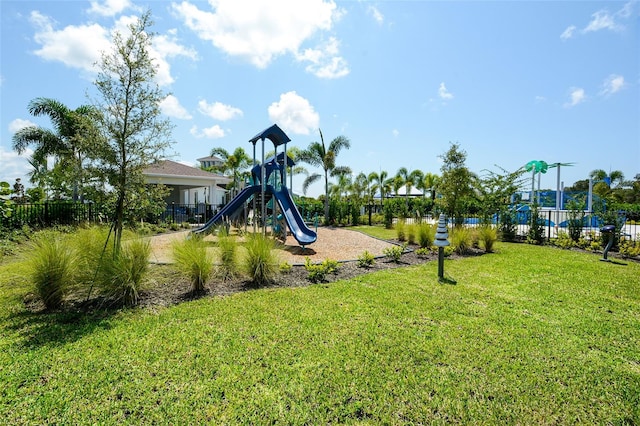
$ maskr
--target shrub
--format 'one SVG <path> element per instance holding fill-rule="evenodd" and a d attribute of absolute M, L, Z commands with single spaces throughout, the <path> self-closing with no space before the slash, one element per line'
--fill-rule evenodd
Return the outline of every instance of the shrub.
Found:
<path fill-rule="evenodd" d="M 292 270 L 293 266 L 289 263 L 285 261 L 286 262 L 282 262 L 279 266 L 279 269 L 281 273 L 290 273 Z"/>
<path fill-rule="evenodd" d="M 273 280 L 278 270 L 278 260 L 274 250 L 274 241 L 261 233 L 257 233 L 247 236 L 246 247 L 247 251 L 245 261 L 243 265 L 246 274 L 255 285 L 263 285 Z"/>
<path fill-rule="evenodd" d="M 620 241 L 619 248 L 619 253 L 623 258 L 627 258 L 640 256 L 640 242 L 635 242 L 631 240 L 625 240 Z"/>
<path fill-rule="evenodd" d="M 542 245 L 544 238 L 544 220 L 539 217 L 539 211 L 538 207 L 535 203 L 531 209 L 530 224 L 529 229 L 527 235 L 527 243 L 531 244 Z"/>
<path fill-rule="evenodd" d="M 388 247 L 383 250 L 383 253 L 394 262 L 399 264 L 400 259 L 406 248 L 406 245 L 400 245 L 402 246 L 395 245 Z"/>
<path fill-rule="evenodd" d="M 575 246 L 577 243 L 572 239 L 571 234 L 564 231 L 558 231 L 557 237 L 554 242 L 554 245 L 563 249 L 569 249 Z"/>
<path fill-rule="evenodd" d="M 481 245 L 484 249 L 487 254 L 493 252 L 495 242 L 497 241 L 497 232 L 496 228 L 489 226 L 483 226 L 478 229 L 477 234 Z"/>
<path fill-rule="evenodd" d="M 515 241 L 516 237 L 517 229 L 517 214 L 515 210 L 511 209 L 505 209 L 499 213 L 499 232 L 501 240 L 507 242 L 511 242 Z"/>
<path fill-rule="evenodd" d="M 425 248 L 429 249 L 433 245 L 435 238 L 435 233 L 436 229 L 432 225 L 425 223 L 421 223 L 418 229 L 418 242 L 421 248 Z"/>
<path fill-rule="evenodd" d="M 141 239 L 134 239 L 124 243 L 122 247 L 117 253 L 103 258 L 104 260 L 100 269 L 100 276 L 99 283 L 106 296 L 115 302 L 124 304 L 126 306 L 132 306 L 137 304 L 139 300 L 139 294 L 145 284 L 144 279 L 148 271 L 148 263 L 151 250 L 149 242 Z"/>
<path fill-rule="evenodd" d="M 60 234 L 47 231 L 34 240 L 31 253 L 31 279 L 35 287 L 36 292 L 48 309 L 54 309 L 60 306 L 71 285 L 75 282 L 78 265 L 77 253 L 73 247 L 65 242 Z"/>
<path fill-rule="evenodd" d="M 366 250 L 358 257 L 358 266 L 362 268 L 366 268 L 370 267 L 374 264 L 375 260 L 375 259 L 374 255 L 373 255 Z"/>
<path fill-rule="evenodd" d="M 406 240 L 405 227 L 405 221 L 400 219 L 398 219 L 395 226 L 396 234 L 398 241 L 403 242 Z"/>
<path fill-rule="evenodd" d="M 454 227 L 450 236 L 451 246 L 454 252 L 460 255 L 467 254 L 470 250 L 473 244 L 472 231 L 468 228 L 457 226 L 459 227 Z"/>
<path fill-rule="evenodd" d="M 331 273 L 336 274 L 339 268 L 339 264 L 336 260 L 325 259 L 322 263 L 318 264 L 312 264 L 310 258 L 306 257 L 304 266 L 308 273 L 308 277 L 307 277 L 310 281 L 315 283 L 325 281 L 327 275 Z"/>
<path fill-rule="evenodd" d="M 431 249 L 427 247 L 422 247 L 415 250 L 415 252 L 416 254 L 421 257 L 425 257 L 429 255 L 431 253 Z"/>
<path fill-rule="evenodd" d="M 220 259 L 220 264 L 217 271 L 217 275 L 223 280 L 233 279 L 238 276 L 239 268 L 237 244 L 234 238 L 229 235 L 224 229 L 219 232 L 217 242 L 219 251 L 218 255 Z"/>
<path fill-rule="evenodd" d="M 206 281 L 211 277 L 213 270 L 213 255 L 207 251 L 207 246 L 203 239 L 197 236 L 192 236 L 183 240 L 179 240 L 173 243 L 172 252 L 177 269 L 189 276 L 192 284 L 192 291 L 196 292 L 200 292 L 204 290 Z"/>

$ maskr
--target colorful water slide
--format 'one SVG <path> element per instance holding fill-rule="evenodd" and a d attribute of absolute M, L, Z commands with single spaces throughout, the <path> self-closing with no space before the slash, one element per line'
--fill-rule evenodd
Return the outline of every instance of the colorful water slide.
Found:
<path fill-rule="evenodd" d="M 192 231 L 194 234 L 198 234 L 206 232 L 214 226 L 221 223 L 224 218 L 232 216 L 238 209 L 242 208 L 245 202 L 253 195 L 261 190 L 261 185 L 253 185 L 245 188 L 227 204 L 212 218 L 200 228 Z"/>
<path fill-rule="evenodd" d="M 279 204 L 283 213 L 288 226 L 293 236 L 302 247 L 311 244 L 317 240 L 317 233 L 307 227 L 294 202 L 289 191 L 284 186 L 279 191 L 274 192 L 275 197 Z"/>

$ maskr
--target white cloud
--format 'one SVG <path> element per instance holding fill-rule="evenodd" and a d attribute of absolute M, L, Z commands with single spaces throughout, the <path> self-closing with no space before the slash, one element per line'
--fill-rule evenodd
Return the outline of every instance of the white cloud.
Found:
<path fill-rule="evenodd" d="M 608 29 L 613 31 L 617 31 L 623 28 L 623 26 L 617 23 L 616 23 L 614 15 L 612 15 L 606 10 L 601 10 L 592 14 L 592 19 L 589 23 L 583 30 L 584 33 L 598 31 L 604 29 Z"/>
<path fill-rule="evenodd" d="M 0 145 L 0 181 L 6 181 L 12 185 L 18 177 L 22 179 L 22 183 L 26 185 L 28 181 L 27 174 L 32 169 L 27 160 L 32 156 L 33 152 L 30 148 L 27 148 L 23 154 L 19 154 L 14 151 L 5 151 L 4 147 Z"/>
<path fill-rule="evenodd" d="M 18 119 L 13 119 L 9 124 L 8 129 L 10 133 L 15 134 L 15 133 L 23 128 L 32 126 L 36 126 L 35 123 L 31 122 L 30 120 Z"/>
<path fill-rule="evenodd" d="M 225 131 L 218 125 L 214 125 L 214 126 L 200 130 L 199 130 L 197 126 L 193 126 L 190 130 L 190 134 L 195 137 L 198 138 L 219 139 L 225 136 Z"/>
<path fill-rule="evenodd" d="M 620 75 L 612 74 L 603 81 L 602 89 L 599 93 L 604 96 L 608 96 L 613 94 L 621 90 L 625 85 L 624 77 Z"/>
<path fill-rule="evenodd" d="M 384 23 L 384 17 L 377 7 L 370 5 L 367 9 L 369 13 L 377 23 L 381 25 L 382 24 Z"/>
<path fill-rule="evenodd" d="M 33 52 L 38 56 L 48 61 L 58 61 L 70 67 L 94 73 L 98 70 L 95 64 L 100 62 L 102 52 L 112 52 L 112 35 L 116 30 L 125 36 L 128 32 L 128 26 L 136 21 L 137 16 L 121 16 L 116 20 L 112 29 L 108 29 L 98 24 L 69 25 L 59 30 L 55 28 L 53 20 L 37 11 L 33 11 L 30 16 L 30 20 L 36 29 L 34 39 L 41 47 Z M 180 45 L 176 39 L 174 30 L 170 30 L 167 35 L 158 35 L 154 38 L 153 43 L 149 50 L 150 56 L 154 59 L 157 73 L 156 80 L 159 85 L 167 85 L 173 83 L 174 79 L 171 75 L 168 59 L 180 56 L 196 60 L 198 55 L 194 50 Z"/>
<path fill-rule="evenodd" d="M 182 106 L 177 98 L 173 95 L 169 95 L 160 102 L 159 106 L 163 114 L 174 118 L 188 120 L 192 118 L 188 111 Z"/>
<path fill-rule="evenodd" d="M 209 41 L 216 47 L 229 55 L 243 58 L 258 68 L 265 68 L 278 56 L 291 54 L 298 58 L 306 56 L 299 53 L 302 44 L 318 33 L 330 30 L 334 22 L 340 18 L 343 12 L 339 10 L 333 0 L 309 0 L 305 1 L 291 0 L 247 0 L 240 2 L 233 0 L 211 0 L 212 11 L 201 10 L 195 5 L 187 1 L 172 4 L 173 9 L 189 28 L 195 32 L 201 39 Z M 336 55 L 325 59 L 322 66 L 314 62 L 308 71 L 322 75 L 344 75 L 344 60 Z"/>
<path fill-rule="evenodd" d="M 544 101 L 546 101 L 546 97 L 540 95 L 536 95 L 535 98 L 536 103 L 546 102 Z"/>
<path fill-rule="evenodd" d="M 299 96 L 294 90 L 280 95 L 280 100 L 271 104 L 268 108 L 269 119 L 277 124 L 285 130 L 297 134 L 302 134 L 307 135 L 312 131 L 319 127 L 319 116 L 307 99 Z"/>
<path fill-rule="evenodd" d="M 448 91 L 446 87 L 444 82 L 441 82 L 438 91 L 439 97 L 444 100 L 449 100 L 454 98 L 453 94 Z"/>
<path fill-rule="evenodd" d="M 103 16 L 113 16 L 122 12 L 127 9 L 132 8 L 137 10 L 131 2 L 130 0 L 105 0 L 102 4 L 98 1 L 91 1 L 91 7 L 88 12 L 93 14 L 97 14 Z"/>
<path fill-rule="evenodd" d="M 584 89 L 580 88 L 572 88 L 570 94 L 570 101 L 564 104 L 565 107 L 568 108 L 575 106 L 585 101 L 586 99 L 586 95 Z"/>
<path fill-rule="evenodd" d="M 560 35 L 560 37 L 562 40 L 566 40 L 572 37 L 573 37 L 575 30 L 577 29 L 575 25 L 570 25 L 572 26 L 567 27 L 564 32 Z"/>
<path fill-rule="evenodd" d="M 234 107 L 217 102 L 212 104 L 208 104 L 205 100 L 201 100 L 198 104 L 198 109 L 202 114 L 210 117 L 217 120 L 225 121 L 243 116 L 243 112 L 239 109 Z"/>
<path fill-rule="evenodd" d="M 76 26 L 70 25 L 61 30 L 55 30 L 53 21 L 48 17 L 41 14 L 37 11 L 32 11 L 30 17 L 30 21 L 37 28 L 33 39 L 42 47 L 34 52 L 38 56 L 48 61 L 59 61 L 70 67 L 77 68 L 91 72 L 95 71 L 94 65 L 100 58 L 100 52 L 110 49 L 109 33 L 106 29 L 97 24 L 82 25 Z"/>
<path fill-rule="evenodd" d="M 320 78 L 339 78 L 348 75 L 350 71 L 347 62 L 339 55 L 339 42 L 336 38 L 331 37 L 328 42 L 315 49 L 306 49 L 301 53 L 296 54 L 296 59 L 300 61 L 306 61 L 312 63 L 304 69 Z"/>
<path fill-rule="evenodd" d="M 617 12 L 613 13 L 606 9 L 602 9 L 597 11 L 591 15 L 591 19 L 587 25 L 579 32 L 583 34 L 600 31 L 600 30 L 623 31 L 626 27 L 621 21 L 627 20 L 629 18 L 633 15 L 633 9 L 638 0 L 631 0 L 625 4 Z M 575 25 L 570 25 L 560 36 L 563 41 L 573 37 L 577 28 Z"/>
<path fill-rule="evenodd" d="M 156 62 L 156 80 L 160 86 L 168 85 L 174 82 L 174 79 L 171 75 L 171 68 L 168 59 L 182 56 L 193 60 L 197 60 L 198 56 L 196 51 L 179 44 L 175 37 L 175 31 L 170 30 L 169 35 L 157 35 L 153 40 L 153 44 L 150 50 L 150 55 Z"/>
<path fill-rule="evenodd" d="M 396 138 L 399 136 L 399 131 L 397 129 L 393 129 L 392 132 L 393 137 Z"/>

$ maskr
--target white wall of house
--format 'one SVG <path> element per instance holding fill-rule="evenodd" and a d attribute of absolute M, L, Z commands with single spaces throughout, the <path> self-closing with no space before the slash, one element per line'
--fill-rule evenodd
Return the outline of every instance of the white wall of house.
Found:
<path fill-rule="evenodd" d="M 226 191 L 216 185 L 205 187 L 193 188 L 181 191 L 181 203 L 186 204 L 197 204 L 202 203 L 211 204 L 216 206 L 225 203 L 225 197 Z"/>

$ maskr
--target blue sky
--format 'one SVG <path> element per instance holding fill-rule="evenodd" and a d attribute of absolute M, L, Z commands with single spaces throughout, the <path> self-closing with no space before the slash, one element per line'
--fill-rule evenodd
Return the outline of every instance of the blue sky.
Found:
<path fill-rule="evenodd" d="M 477 174 L 500 167 L 512 171 L 532 160 L 576 163 L 561 170 L 565 186 L 586 178 L 592 169 L 621 170 L 629 180 L 640 171 L 640 2 L 594 1 L 388 1 L 272 0 L 148 1 L 0 1 L 0 179 L 13 183 L 18 176 L 27 181 L 28 163 L 10 149 L 13 132 L 27 124 L 50 126 L 49 120 L 30 116 L 26 105 L 36 97 L 55 98 L 72 109 L 91 102 L 86 96 L 94 94 L 95 63 L 110 44 L 112 30 L 122 29 L 146 8 L 151 10 L 157 35 L 153 50 L 158 66 L 157 82 L 170 95 L 161 106 L 175 126 L 172 159 L 192 164 L 218 146 L 231 151 L 240 145 L 252 153 L 248 139 L 275 122 L 293 139 L 289 146 L 304 148 L 319 139 L 318 128 L 322 129 L 326 142 L 342 134 L 351 140 L 351 149 L 340 152 L 338 164 L 350 166 L 355 173 L 385 170 L 392 176 L 401 167 L 440 174 L 440 157 L 453 141 L 468 153 L 467 166 Z M 542 187 L 556 188 L 555 171 L 543 175 Z M 319 184 L 311 187 L 307 195 L 316 196 L 323 191 Z M 302 177 L 294 179 L 294 191 L 300 192 Z"/>

